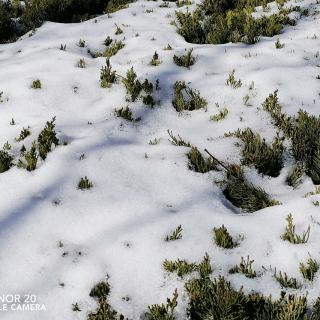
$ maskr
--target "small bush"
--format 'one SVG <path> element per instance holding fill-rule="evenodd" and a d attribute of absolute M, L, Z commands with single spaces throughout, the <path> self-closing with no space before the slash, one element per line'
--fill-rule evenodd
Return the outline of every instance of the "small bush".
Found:
<path fill-rule="evenodd" d="M 127 93 L 127 94 L 132 102 L 136 101 L 142 90 L 142 86 L 140 82 L 137 78 L 137 75 L 132 67 L 131 69 L 127 71 L 126 78 L 125 77 L 122 81 L 125 86 Z"/>
<path fill-rule="evenodd" d="M 314 278 L 319 269 L 319 263 L 315 260 L 310 257 L 307 262 L 306 264 L 300 262 L 299 269 L 303 277 L 304 278 L 310 281 L 313 281 Z"/>
<path fill-rule="evenodd" d="M 34 80 L 31 85 L 31 88 L 36 89 L 41 89 L 42 85 L 40 80 L 38 79 L 39 80 Z"/>
<path fill-rule="evenodd" d="M 16 139 L 17 142 L 23 141 L 25 139 L 29 136 L 31 135 L 31 131 L 29 130 L 29 126 L 28 128 L 23 128 L 21 132 L 20 133 L 20 134 Z"/>
<path fill-rule="evenodd" d="M 196 58 L 192 55 L 193 49 L 189 49 L 184 55 L 178 56 L 174 55 L 173 58 L 174 63 L 178 66 L 185 67 L 189 69 L 190 67 L 191 66 L 195 64 L 196 60 Z"/>
<path fill-rule="evenodd" d="M 82 190 L 91 189 L 93 187 L 93 183 L 85 176 L 84 178 L 82 177 L 79 182 L 78 185 L 78 189 Z"/>
<path fill-rule="evenodd" d="M 182 260 L 178 259 L 175 261 L 171 261 L 166 259 L 163 263 L 163 268 L 164 266 L 165 271 L 173 273 L 174 272 L 176 272 L 178 276 L 182 278 L 186 275 L 191 273 L 197 270 L 197 265 L 194 263 L 189 263 L 185 260 Z"/>
<path fill-rule="evenodd" d="M 78 62 L 77 67 L 80 68 L 86 68 L 86 63 L 84 58 L 81 58 Z"/>
<path fill-rule="evenodd" d="M 250 278 L 254 278 L 257 276 L 256 271 L 253 270 L 252 267 L 254 260 L 250 260 L 249 256 L 247 256 L 247 260 L 243 260 L 245 259 L 242 257 L 241 258 L 241 262 L 237 265 L 230 269 L 229 272 L 230 274 L 239 273 L 243 274 L 247 277 Z"/>
<path fill-rule="evenodd" d="M 283 273 L 280 271 L 278 274 L 276 270 L 275 271 L 274 275 L 276 279 L 282 287 L 287 288 L 297 289 L 301 286 L 298 283 L 296 278 L 294 278 L 288 277 L 286 273 L 285 272 Z"/>
<path fill-rule="evenodd" d="M 174 313 L 176 306 L 177 308 L 178 302 L 177 303 L 178 296 L 177 289 L 176 289 L 173 294 L 173 298 L 171 299 L 168 298 L 166 304 L 156 305 L 152 305 L 148 307 L 149 311 L 146 314 L 146 319 L 149 320 L 175 320 Z"/>
<path fill-rule="evenodd" d="M 302 244 L 307 243 L 310 235 L 310 225 L 308 228 L 302 235 L 297 235 L 295 231 L 295 226 L 293 223 L 293 219 L 291 214 L 289 214 L 286 219 L 287 223 L 287 226 L 284 233 L 281 237 L 284 241 L 288 241 L 293 244 Z"/>
<path fill-rule="evenodd" d="M 227 180 L 225 188 L 223 192 L 225 196 L 233 205 L 242 209 L 247 212 L 251 213 L 267 207 L 279 204 L 279 202 L 272 199 L 270 197 L 263 189 L 254 187 L 252 184 L 245 179 L 243 172 L 241 168 L 237 166 L 230 166 L 227 175 Z"/>
<path fill-rule="evenodd" d="M 237 246 L 237 243 L 233 241 L 233 240 L 227 229 L 223 224 L 222 227 L 216 228 L 213 229 L 214 233 L 214 240 L 217 246 L 227 249 L 231 249 Z"/>
<path fill-rule="evenodd" d="M 173 241 L 177 240 L 182 239 L 182 227 L 180 224 L 171 234 L 166 236 L 165 241 Z"/>
<path fill-rule="evenodd" d="M 46 159 L 48 153 L 51 152 L 52 146 L 52 145 L 56 146 L 59 145 L 59 140 L 56 135 L 55 127 L 55 123 L 54 123 L 56 119 L 54 116 L 51 121 L 47 121 L 45 128 L 41 131 L 37 139 L 39 155 L 43 161 L 44 160 Z"/>
<path fill-rule="evenodd" d="M 215 122 L 221 121 L 221 120 L 225 119 L 229 112 L 227 108 L 225 106 L 223 109 L 219 111 L 219 113 L 210 117 L 210 121 L 211 120 Z"/>
<path fill-rule="evenodd" d="M 299 164 L 295 164 L 293 168 L 289 173 L 286 179 L 287 184 L 295 189 L 296 188 L 302 183 L 302 178 L 304 174 L 304 169 L 303 165 L 298 163 Z"/>
<path fill-rule="evenodd" d="M 87 45 L 86 44 L 85 40 L 80 39 L 78 43 L 78 46 L 82 48 L 83 48 Z"/>
<path fill-rule="evenodd" d="M 37 145 L 35 141 L 34 141 L 29 151 L 25 151 L 23 154 L 25 161 L 24 161 L 20 159 L 19 158 L 18 167 L 26 169 L 28 171 L 33 171 L 36 169 L 39 156 L 38 152 L 37 151 Z"/>
<path fill-rule="evenodd" d="M 95 53 L 94 57 L 104 57 L 109 58 L 117 54 L 119 50 L 123 49 L 125 46 L 125 45 L 120 39 L 119 41 L 115 40 L 103 51 L 105 52 L 99 53 Z"/>
<path fill-rule="evenodd" d="M 127 8 L 129 4 L 132 1 L 124 0 L 111 0 L 107 2 L 107 6 L 105 10 L 105 13 L 113 13 L 120 10 Z"/>
<path fill-rule="evenodd" d="M 172 131 L 168 130 L 167 131 L 170 137 L 170 139 L 168 139 L 170 143 L 176 146 L 192 147 L 190 143 L 191 142 L 187 142 L 183 140 L 180 136 L 179 134 L 177 137 L 173 135 Z"/>
<path fill-rule="evenodd" d="M 115 109 L 115 113 L 117 116 L 122 118 L 126 120 L 131 122 L 135 121 L 139 121 L 141 119 L 137 118 L 138 119 L 133 118 L 133 114 L 130 108 L 127 106 L 128 107 L 123 107 L 119 109 Z"/>
<path fill-rule="evenodd" d="M 106 62 L 106 66 L 104 66 L 101 68 L 100 75 L 100 86 L 103 88 L 109 88 L 111 87 L 113 83 L 115 83 L 117 78 L 116 73 L 116 71 L 112 70 L 112 68 L 110 64 L 110 61 L 107 57 Z"/>
<path fill-rule="evenodd" d="M 117 24 L 116 27 L 115 35 L 118 35 L 123 33 L 123 31 Z"/>
<path fill-rule="evenodd" d="M 245 165 L 254 165 L 258 172 L 273 177 L 277 177 L 280 173 L 283 166 L 283 151 L 284 149 L 282 141 L 278 136 L 273 141 L 272 145 L 270 147 L 265 141 L 265 139 L 262 139 L 259 134 L 255 134 L 251 129 L 248 128 L 242 131 L 238 130 L 234 135 L 242 140 L 244 144 L 244 148 L 242 152 L 243 157 L 242 162 Z"/>
<path fill-rule="evenodd" d="M 159 58 L 159 56 L 157 52 L 155 50 L 155 53 L 154 53 L 152 58 L 150 62 L 150 65 L 154 66 L 158 66 L 161 62 Z"/>
<path fill-rule="evenodd" d="M 212 170 L 216 170 L 217 169 L 217 165 L 213 160 L 211 157 L 207 159 L 205 159 L 201 153 L 196 147 L 192 147 L 190 151 L 187 153 L 188 161 L 189 159 L 188 165 L 189 169 L 195 171 L 195 172 L 204 173 L 208 172 Z"/>
<path fill-rule="evenodd" d="M 285 45 L 286 44 L 282 44 L 279 39 L 279 37 L 275 43 L 275 48 L 278 49 L 282 49 Z"/>
<path fill-rule="evenodd" d="M 8 171 L 13 165 L 13 157 L 4 149 L 2 150 L 0 150 L 0 173 L 2 173 Z"/>
<path fill-rule="evenodd" d="M 205 99 L 201 98 L 200 95 L 199 91 L 192 89 L 185 84 L 185 82 L 177 81 L 174 85 L 174 99 L 172 100 L 172 104 L 176 111 L 180 112 L 186 110 L 190 111 L 204 108 L 204 110 L 207 106 L 207 103 Z"/>
<path fill-rule="evenodd" d="M 110 292 L 110 286 L 108 282 L 102 281 L 98 283 L 90 290 L 89 296 L 97 299 L 98 300 L 105 300 L 109 294 Z"/>
<path fill-rule="evenodd" d="M 229 76 L 226 82 L 226 85 L 230 86 L 235 89 L 240 88 L 242 85 L 242 83 L 240 79 L 238 80 L 236 80 L 235 75 L 235 70 L 232 70 L 229 74 Z"/>

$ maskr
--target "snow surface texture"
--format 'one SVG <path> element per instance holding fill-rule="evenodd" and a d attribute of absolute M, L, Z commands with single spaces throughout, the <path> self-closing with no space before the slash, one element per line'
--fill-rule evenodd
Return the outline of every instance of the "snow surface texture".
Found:
<path fill-rule="evenodd" d="M 237 139 L 224 137 L 224 133 L 248 126 L 271 142 L 276 133 L 267 113 L 262 110 L 261 104 L 269 94 L 278 88 L 281 105 L 286 113 L 294 116 L 300 107 L 315 115 L 320 115 L 320 81 L 315 78 L 319 74 L 320 26 L 315 1 L 287 3 L 311 9 L 311 14 L 299 20 L 295 27 L 286 27 L 280 36 L 262 39 L 256 44 L 197 45 L 186 43 L 170 23 L 177 8 L 173 2 L 168 8 L 159 8 L 159 2 L 138 1 L 122 11 L 77 24 L 46 23 L 31 36 L 27 35 L 13 44 L 0 45 L 0 86 L 4 102 L 0 104 L 0 145 L 10 142 L 17 159 L 22 143 L 28 148 L 49 119 L 55 116 L 60 141 L 68 143 L 57 147 L 32 173 L 15 167 L 0 175 L 0 273 L 1 293 L 37 294 L 38 302 L 46 304 L 47 312 L 1 312 L 0 319 L 85 319 L 88 311 L 96 308 L 96 302 L 87 295 L 94 284 L 109 275 L 111 287 L 110 304 L 118 311 L 132 319 L 138 319 L 150 304 L 165 302 L 177 287 L 179 292 L 178 319 L 185 319 L 186 296 L 183 292 L 183 281 L 175 275 L 164 272 L 162 265 L 164 259 L 185 259 L 198 263 L 208 251 L 214 271 L 212 276 L 225 275 L 237 289 L 243 285 L 246 292 L 253 290 L 278 297 L 281 289 L 271 270 L 265 271 L 261 277 L 249 279 L 239 274 L 229 275 L 228 270 L 249 254 L 254 261 L 253 268 L 258 271 L 272 266 L 296 278 L 304 285 L 296 293 L 307 293 L 310 302 L 319 295 L 320 277 L 311 282 L 305 281 L 299 272 L 299 263 L 308 260 L 308 254 L 319 261 L 320 219 L 319 207 L 312 205 L 320 196 L 303 197 L 306 193 L 315 190 L 311 180 L 306 177 L 302 185 L 295 191 L 284 182 L 293 159 L 286 157 L 286 165 L 278 178 L 261 177 L 254 169 L 245 169 L 249 178 L 256 186 L 261 186 L 283 205 L 271 207 L 252 214 L 244 214 L 229 204 L 214 181 L 223 178 L 222 173 L 199 174 L 188 170 L 186 153 L 188 148 L 172 146 L 168 140 L 167 128 L 202 150 L 207 147 L 217 158 L 229 163 L 239 162 L 241 149 L 235 145 Z M 112 67 L 122 76 L 132 65 L 140 79 L 159 80 L 161 89 L 156 92 L 156 100 L 162 101 L 153 109 L 145 107 L 141 101 L 131 104 L 135 117 L 141 116 L 142 120 L 132 124 L 114 116 L 114 108 L 126 106 L 124 86 L 120 83 L 104 90 L 99 83 L 100 69 L 105 63 L 105 58 L 92 59 L 86 50 L 103 51 L 103 40 L 108 36 L 124 40 L 125 47 L 111 58 Z M 208 102 L 208 109 L 178 114 L 171 105 L 173 83 L 178 80 L 184 80 L 199 91 Z M 286 225 L 285 217 L 291 212 L 299 234 L 311 224 L 310 238 L 307 244 L 294 245 L 279 239 Z M 226 225 L 233 236 L 243 235 L 240 246 L 228 251 L 214 245 L 212 228 Z M 182 54 L 185 48 L 193 48 L 198 61 L 190 70 L 173 65 L 173 54 Z M 229 72 L 234 69 L 244 85 L 237 90 L 225 85 Z M 183 239 L 166 243 L 163 238 L 181 224 L 183 229 Z M 210 117 L 219 111 L 215 103 L 230 110 L 228 116 L 220 122 L 210 121 Z M 83 191 L 76 189 L 80 178 L 86 176 L 95 184 L 91 190 Z M 22 142 L 15 141 L 22 128 L 30 125 L 32 135 Z M 155 50 L 163 63 L 155 68 L 149 64 Z M 41 79 L 42 90 L 30 89 L 34 79 Z M 274 47 L 277 37 L 286 46 L 279 51 Z M 82 312 L 72 312 L 71 304 L 79 302 Z M 85 57 L 86 69 L 77 68 L 77 61 Z M 243 97 L 250 94 L 250 106 L 244 106 Z M 116 24 L 124 30 L 123 34 L 115 36 Z M 80 48 L 77 44 L 80 38 L 86 41 L 86 48 Z M 159 144 L 150 146 L 149 141 L 154 138 L 161 139 Z M 173 51 L 162 50 L 169 42 Z M 252 80 L 256 89 L 248 91 Z M 66 51 L 59 50 L 61 44 L 66 44 Z M 8 125 L 13 117 L 17 125 Z M 57 245 L 60 240 L 63 244 L 62 249 Z"/>

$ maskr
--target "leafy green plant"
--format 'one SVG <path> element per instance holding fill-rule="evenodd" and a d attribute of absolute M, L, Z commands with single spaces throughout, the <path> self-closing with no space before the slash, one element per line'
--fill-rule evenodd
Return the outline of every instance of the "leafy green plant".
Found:
<path fill-rule="evenodd" d="M 120 117 L 126 120 L 131 122 L 135 121 L 139 121 L 140 120 L 139 118 L 135 119 L 133 116 L 132 110 L 127 106 L 128 107 L 124 107 L 117 109 L 115 109 L 115 115 L 116 113 L 117 117 Z"/>
<path fill-rule="evenodd" d="M 185 82 L 177 81 L 174 85 L 174 97 L 172 101 L 172 104 L 175 109 L 179 112 L 186 110 L 190 111 L 204 108 L 204 110 L 207 106 L 207 101 L 201 97 L 200 96 L 200 92 L 196 90 L 192 89 L 185 84 Z"/>
<path fill-rule="evenodd" d="M 178 259 L 175 261 L 171 261 L 166 259 L 163 263 L 164 270 L 171 273 L 176 272 L 178 276 L 182 278 L 186 275 L 192 273 L 192 272 L 197 270 L 197 265 L 194 263 L 190 263 L 185 260 L 182 260 Z"/>
<path fill-rule="evenodd" d="M 270 198 L 270 197 L 264 190 L 260 188 L 256 188 L 252 183 L 248 182 L 244 176 L 242 169 L 239 166 L 233 165 L 228 168 L 226 185 L 223 192 L 227 200 L 228 200 L 235 206 L 240 208 L 247 212 L 251 213 L 267 207 L 279 204 L 279 202 Z"/>
<path fill-rule="evenodd" d="M 199 150 L 195 147 L 191 147 L 191 149 L 187 154 L 188 161 L 188 165 L 189 169 L 195 171 L 195 172 L 204 173 L 208 172 L 212 170 L 216 170 L 217 169 L 217 165 L 213 159 L 211 157 L 207 159 L 205 159 Z"/>
<path fill-rule="evenodd" d="M 15 140 L 18 142 L 22 141 L 27 138 L 27 137 L 31 135 L 31 131 L 29 130 L 29 126 L 28 128 L 23 128 L 19 135 Z"/>
<path fill-rule="evenodd" d="M 116 27 L 115 35 L 118 35 L 123 33 L 123 31 L 117 24 Z"/>
<path fill-rule="evenodd" d="M 40 80 L 38 79 L 36 80 L 34 80 L 31 85 L 31 88 L 36 89 L 41 89 L 42 85 Z"/>
<path fill-rule="evenodd" d="M 177 240 L 182 239 L 182 227 L 180 224 L 171 234 L 166 236 L 165 241 L 173 241 Z"/>
<path fill-rule="evenodd" d="M 277 38 L 277 41 L 275 43 L 275 48 L 278 49 L 282 49 L 285 45 L 285 44 L 280 42 L 279 38 Z"/>
<path fill-rule="evenodd" d="M 41 131 L 37 139 L 39 155 L 43 161 L 44 160 L 46 159 L 48 153 L 51 152 L 52 146 L 52 145 L 56 146 L 59 145 L 59 140 L 56 135 L 55 127 L 55 123 L 56 117 L 53 117 L 51 121 L 47 121 L 45 128 Z"/>
<path fill-rule="evenodd" d="M 300 262 L 299 269 L 303 277 L 304 278 L 310 281 L 313 281 L 316 273 L 318 272 L 319 268 L 319 263 L 315 260 L 310 257 L 309 258 L 306 264 Z"/>
<path fill-rule="evenodd" d="M 107 7 L 105 9 L 105 13 L 113 13 L 120 10 L 127 8 L 129 4 L 132 1 L 124 0 L 111 0 L 107 2 Z"/>
<path fill-rule="evenodd" d="M 23 154 L 25 161 L 24 161 L 20 159 L 19 158 L 18 167 L 26 169 L 28 171 L 33 171 L 36 169 L 39 156 L 38 152 L 37 151 L 37 145 L 36 141 L 34 141 L 29 151 L 25 151 Z"/>
<path fill-rule="evenodd" d="M 150 62 L 150 65 L 154 66 L 158 66 L 161 62 L 159 58 L 159 56 L 157 52 L 155 50 L 155 53 L 154 53 L 152 58 Z"/>
<path fill-rule="evenodd" d="M 101 281 L 94 285 L 89 294 L 89 296 L 95 298 L 99 300 L 104 299 L 106 299 L 110 292 L 110 286 L 108 282 L 104 281 Z"/>
<path fill-rule="evenodd" d="M 241 262 L 237 265 L 231 268 L 229 271 L 230 274 L 239 273 L 243 274 L 247 277 L 250 278 L 254 278 L 257 276 L 256 271 L 253 270 L 252 267 L 254 260 L 250 260 L 249 256 L 247 256 L 247 260 L 243 260 L 245 259 L 242 257 L 241 258 Z"/>
<path fill-rule="evenodd" d="M 304 174 L 304 168 L 302 164 L 298 163 L 299 164 L 295 164 L 291 171 L 289 173 L 286 179 L 287 184 L 295 189 L 296 188 L 302 183 L 302 178 Z"/>
<path fill-rule="evenodd" d="M 115 83 L 117 78 L 116 73 L 116 71 L 112 70 L 111 63 L 110 65 L 110 61 L 107 57 L 106 62 L 106 66 L 104 66 L 101 68 L 100 75 L 100 86 L 103 88 L 109 88 Z"/>
<path fill-rule="evenodd" d="M 126 76 L 122 81 L 125 86 L 127 93 L 127 94 L 132 102 L 136 101 L 142 90 L 142 86 L 141 82 L 137 79 L 137 75 L 134 70 L 132 66 L 131 69 L 128 70 L 126 74 Z"/>
<path fill-rule="evenodd" d="M 229 74 L 228 78 L 226 82 L 226 85 L 230 86 L 235 89 L 240 88 L 242 85 L 242 83 L 240 79 L 238 80 L 236 80 L 235 75 L 235 70 L 233 69 Z"/>
<path fill-rule="evenodd" d="M 172 131 L 168 130 L 167 131 L 170 137 L 170 139 L 168 139 L 171 144 L 177 146 L 192 147 L 190 143 L 191 142 L 187 142 L 182 139 L 180 135 L 177 136 L 177 137 L 173 135 Z"/>
<path fill-rule="evenodd" d="M 0 173 L 2 173 L 8 171 L 13 165 L 13 158 L 3 147 L 3 150 L 0 150 Z"/>
<path fill-rule="evenodd" d="M 223 109 L 219 111 L 220 112 L 210 117 L 210 120 L 217 122 L 222 120 L 225 119 L 229 112 L 227 108 L 225 106 Z"/>
<path fill-rule="evenodd" d="M 78 43 L 78 46 L 82 48 L 83 48 L 87 45 L 86 44 L 85 40 L 81 39 L 80 39 Z"/>
<path fill-rule="evenodd" d="M 287 288 L 297 289 L 301 286 L 298 283 L 296 278 L 294 278 L 288 277 L 286 273 L 285 272 L 283 273 L 280 271 L 278 274 L 276 270 L 275 269 L 274 276 L 279 283 L 282 287 Z"/>
<path fill-rule="evenodd" d="M 115 40 L 103 51 L 105 52 L 98 52 L 94 54 L 94 57 L 104 57 L 109 58 L 117 54 L 119 50 L 123 49 L 125 46 L 125 44 L 120 40 Z"/>
<path fill-rule="evenodd" d="M 253 165 L 258 171 L 260 173 L 274 177 L 278 176 L 283 166 L 283 151 L 284 149 L 282 139 L 277 136 L 273 141 L 272 145 L 270 146 L 266 143 L 265 139 L 262 139 L 259 134 L 255 134 L 250 128 L 248 128 L 242 131 L 238 129 L 234 134 L 235 136 L 243 141 L 244 145 L 242 152 L 242 163 L 245 165 Z"/>
<path fill-rule="evenodd" d="M 173 58 L 174 63 L 178 66 L 184 67 L 189 69 L 190 67 L 191 66 L 195 64 L 196 60 L 196 58 L 192 55 L 193 49 L 188 49 L 185 54 L 180 56 L 178 56 L 174 55 Z"/>
<path fill-rule="evenodd" d="M 310 235 L 310 225 L 307 229 L 307 230 L 302 233 L 302 235 L 300 235 L 296 234 L 295 230 L 295 226 L 293 222 L 293 219 L 291 213 L 286 217 L 287 225 L 284 233 L 281 237 L 284 241 L 288 241 L 293 244 L 302 244 L 307 243 Z"/>
<path fill-rule="evenodd" d="M 176 308 L 178 304 L 177 300 L 178 298 L 178 294 L 177 289 L 176 289 L 173 294 L 173 298 L 171 299 L 167 298 L 167 300 L 166 304 L 163 304 L 159 305 L 155 304 L 150 306 L 148 306 L 148 311 L 146 314 L 146 319 L 149 320 L 175 320 L 174 314 L 175 308 Z"/>
<path fill-rule="evenodd" d="M 91 189 L 93 186 L 93 184 L 87 177 L 86 175 L 84 178 L 82 177 L 79 182 L 78 185 L 78 189 L 82 190 Z"/>
<path fill-rule="evenodd" d="M 217 246 L 227 249 L 231 249 L 237 246 L 238 245 L 237 243 L 233 241 L 232 237 L 229 233 L 227 229 L 223 224 L 221 227 L 215 228 L 213 229 L 214 235 L 214 240 Z"/>

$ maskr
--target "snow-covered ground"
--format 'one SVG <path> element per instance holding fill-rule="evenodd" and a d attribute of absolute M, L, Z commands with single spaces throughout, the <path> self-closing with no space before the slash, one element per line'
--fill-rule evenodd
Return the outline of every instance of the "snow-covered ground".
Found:
<path fill-rule="evenodd" d="M 245 291 L 254 290 L 277 297 L 281 289 L 269 267 L 276 268 L 297 279 L 303 286 L 296 293 L 307 293 L 311 303 L 319 294 L 320 277 L 309 283 L 299 273 L 299 263 L 307 260 L 309 255 L 320 261 L 320 210 L 311 202 L 319 200 L 319 196 L 303 197 L 315 188 L 308 177 L 296 191 L 286 185 L 285 179 L 292 161 L 288 156 L 280 176 L 276 178 L 261 177 L 254 169 L 246 169 L 249 179 L 283 204 L 246 215 L 230 205 L 214 181 L 222 178 L 221 173 L 201 174 L 188 170 L 186 154 L 188 148 L 172 146 L 168 140 L 168 128 L 202 150 L 207 147 L 217 158 L 230 163 L 239 162 L 242 148 L 235 146 L 236 138 L 224 138 L 224 133 L 248 126 L 270 141 L 277 133 L 261 104 L 270 93 L 277 89 L 284 112 L 294 115 L 300 108 L 320 116 L 320 80 L 315 78 L 320 72 L 320 32 L 319 7 L 314 0 L 287 3 L 311 9 L 310 15 L 299 20 L 295 27 L 286 27 L 280 36 L 262 39 L 256 44 L 197 45 L 186 43 L 170 23 L 177 8 L 172 2 L 167 9 L 159 7 L 160 2 L 139 1 L 114 14 L 75 24 L 46 23 L 31 36 L 27 35 L 15 43 L 0 46 L 0 88 L 4 100 L 0 105 L 0 146 L 9 142 L 17 159 L 23 143 L 28 149 L 47 121 L 56 115 L 56 127 L 60 141 L 68 143 L 59 146 L 32 172 L 14 167 L 0 176 L 0 294 L 36 294 L 38 303 L 46 305 L 46 311 L 36 312 L 0 311 L 0 319 L 85 319 L 88 311 L 97 305 L 88 295 L 93 284 L 109 275 L 111 287 L 110 305 L 131 319 L 138 319 L 150 304 L 164 302 L 177 287 L 179 292 L 178 319 L 185 319 L 186 296 L 183 292 L 183 281 L 174 274 L 167 274 L 162 267 L 164 259 L 184 258 L 198 263 L 207 251 L 211 259 L 214 277 L 222 273 L 236 287 L 244 286 Z M 119 82 L 108 89 L 101 88 L 99 83 L 100 69 L 105 63 L 105 58 L 92 58 L 86 51 L 104 50 L 103 40 L 108 36 L 124 41 L 125 47 L 111 58 L 112 67 L 122 76 L 132 65 L 140 79 L 159 80 L 161 89 L 155 92 L 160 103 L 153 109 L 148 108 L 140 101 L 130 105 L 141 122 L 129 123 L 114 115 L 114 108 L 127 105 L 124 86 Z M 208 109 L 178 114 L 171 105 L 173 83 L 178 80 L 184 80 L 199 91 L 208 102 Z M 307 244 L 294 245 L 279 239 L 285 228 L 287 214 L 291 212 L 299 233 L 311 226 L 310 238 Z M 243 236 L 240 246 L 228 251 L 214 245 L 212 229 L 224 224 L 234 237 Z M 249 279 L 239 274 L 229 275 L 227 270 L 248 255 L 255 260 L 253 266 L 258 272 L 267 269 L 259 278 Z M 173 54 L 182 54 L 185 48 L 193 48 L 198 61 L 190 70 L 176 66 L 172 60 Z M 225 85 L 229 72 L 234 69 L 244 85 L 237 90 Z M 219 111 L 215 103 L 230 110 L 228 116 L 220 122 L 210 121 L 210 117 Z M 164 237 L 181 224 L 184 238 L 166 243 Z M 95 184 L 91 190 L 83 191 L 76 189 L 80 178 L 86 176 Z M 15 141 L 22 128 L 30 126 L 32 135 L 22 142 Z M 163 63 L 153 68 L 149 63 L 155 50 Z M 29 85 L 36 79 L 41 79 L 42 90 L 32 90 Z M 82 312 L 72 312 L 71 305 L 79 302 Z M 76 66 L 82 57 L 88 65 L 83 70 Z M 277 38 L 286 46 L 278 51 L 274 44 Z M 244 106 L 243 97 L 250 94 L 251 106 Z M 123 34 L 115 36 L 116 24 L 123 29 Z M 159 144 L 150 146 L 149 141 L 156 138 L 161 140 Z M 79 38 L 86 41 L 85 49 L 78 46 Z M 66 52 L 59 49 L 61 44 L 66 44 Z M 168 43 L 173 51 L 163 50 Z M 255 90 L 248 90 L 253 80 Z M 12 117 L 17 124 L 9 125 Z"/>

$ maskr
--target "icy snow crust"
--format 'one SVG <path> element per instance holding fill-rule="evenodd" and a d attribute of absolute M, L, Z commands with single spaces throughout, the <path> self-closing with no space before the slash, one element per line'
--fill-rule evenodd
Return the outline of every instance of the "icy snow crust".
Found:
<path fill-rule="evenodd" d="M 319 73 L 320 27 L 318 14 L 313 14 L 320 6 L 309 0 L 298 3 L 287 3 L 311 9 L 311 14 L 299 20 L 295 27 L 287 27 L 279 37 L 285 48 L 277 50 L 274 44 L 278 37 L 263 38 L 256 44 L 197 45 L 186 43 L 170 23 L 177 8 L 172 2 L 169 8 L 159 8 L 159 2 L 139 1 L 109 17 L 105 15 L 82 23 L 72 24 L 45 23 L 31 38 L 27 35 L 13 44 L 0 45 L 0 86 L 4 102 L 0 104 L 0 146 L 9 141 L 17 158 L 23 143 L 28 149 L 48 120 L 55 116 L 60 141 L 69 143 L 58 147 L 31 173 L 15 167 L 0 175 L 0 273 L 1 293 L 36 294 L 39 302 L 45 304 L 47 312 L 0 312 L 0 319 L 85 319 L 88 311 L 96 308 L 96 302 L 87 295 L 94 284 L 109 275 L 111 287 L 110 304 L 118 311 L 132 319 L 138 319 L 150 304 L 164 302 L 177 287 L 179 292 L 178 319 L 185 319 L 186 296 L 183 292 L 183 281 L 174 274 L 164 273 L 162 260 L 182 258 L 199 263 L 206 251 L 211 258 L 214 276 L 225 275 L 237 289 L 243 285 L 246 292 L 254 290 L 277 297 L 281 289 L 270 270 L 254 280 L 238 274 L 229 275 L 227 270 L 248 255 L 255 260 L 253 266 L 256 271 L 275 267 L 304 284 L 296 293 L 307 293 L 310 302 L 319 295 L 320 277 L 309 283 L 304 281 L 299 271 L 299 263 L 307 260 L 309 254 L 319 261 L 320 226 L 314 221 L 320 221 L 319 207 L 312 205 L 320 196 L 303 197 L 315 188 L 308 177 L 296 191 L 284 183 L 292 160 L 286 155 L 286 166 L 277 178 L 262 177 L 253 169 L 246 168 L 247 177 L 257 186 L 261 186 L 283 205 L 271 207 L 252 214 L 244 214 L 229 204 L 214 181 L 223 179 L 222 171 L 200 174 L 188 170 L 186 154 L 189 148 L 173 146 L 168 142 L 168 128 L 202 150 L 206 147 L 219 159 L 229 163 L 239 162 L 242 149 L 234 145 L 237 139 L 224 137 L 224 133 L 249 127 L 270 141 L 277 134 L 268 114 L 262 110 L 261 104 L 269 94 L 278 88 L 281 103 L 285 112 L 293 116 L 301 107 L 314 115 L 320 115 L 320 82 L 315 78 Z M 135 117 L 141 116 L 142 121 L 132 124 L 114 116 L 114 108 L 126 106 L 124 86 L 120 83 L 109 89 L 99 88 L 100 67 L 106 64 L 104 58 L 91 58 L 87 51 L 103 51 L 103 41 L 108 35 L 119 40 L 125 38 L 125 47 L 110 59 L 114 70 L 123 76 L 132 65 L 140 79 L 159 80 L 161 89 L 156 92 L 156 100 L 162 101 L 153 110 L 144 106 L 141 101 L 131 104 Z M 208 102 L 208 109 L 178 114 L 171 105 L 173 83 L 178 80 L 184 80 L 199 91 Z M 311 224 L 311 235 L 307 244 L 293 245 L 280 239 L 286 224 L 285 218 L 291 211 L 299 234 Z M 213 241 L 212 229 L 224 224 L 233 236 L 244 235 L 240 246 L 228 251 L 217 247 Z M 182 54 L 185 48 L 193 48 L 198 61 L 190 70 L 173 65 L 173 54 Z M 236 90 L 224 85 L 231 69 L 236 69 L 236 77 L 242 80 L 243 86 Z M 210 116 L 219 112 L 215 103 L 229 108 L 229 115 L 220 122 L 209 121 Z M 183 229 L 183 239 L 166 243 L 163 238 L 181 224 Z M 95 186 L 87 191 L 77 190 L 77 182 L 86 175 Z M 15 141 L 22 128 L 31 127 L 32 136 L 19 143 Z M 149 64 L 155 50 L 163 63 L 155 68 Z M 32 90 L 29 85 L 36 79 L 41 79 L 42 90 Z M 82 69 L 75 67 L 80 58 L 85 58 L 88 67 Z M 71 304 L 79 302 L 82 312 L 72 312 Z M 250 95 L 251 106 L 243 106 L 243 96 Z M 116 23 L 124 30 L 123 34 L 115 36 Z M 77 44 L 80 38 L 86 41 L 86 48 L 80 48 Z M 148 145 L 153 138 L 161 139 L 159 145 Z M 250 93 L 248 88 L 253 80 L 256 88 Z M 162 50 L 168 43 L 173 47 L 172 51 Z M 60 44 L 66 44 L 66 51 L 59 50 Z M 17 125 L 8 125 L 13 117 Z M 64 247 L 58 248 L 58 241 L 63 241 Z M 82 153 L 86 157 L 79 162 Z"/>

